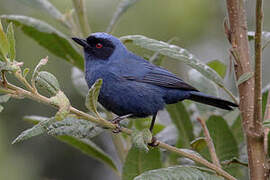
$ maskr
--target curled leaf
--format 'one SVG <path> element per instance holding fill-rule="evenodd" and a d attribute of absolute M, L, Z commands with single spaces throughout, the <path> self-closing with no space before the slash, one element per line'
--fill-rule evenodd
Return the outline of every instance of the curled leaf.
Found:
<path fill-rule="evenodd" d="M 152 138 L 152 134 L 149 129 L 145 129 L 141 131 L 135 130 L 134 130 L 131 137 L 132 137 L 132 141 L 135 148 L 136 147 L 143 150 L 147 151 L 149 150 L 147 146 L 147 144 L 151 142 Z"/>
<path fill-rule="evenodd" d="M 100 116 L 97 110 L 97 103 L 100 90 L 101 89 L 103 80 L 102 79 L 98 79 L 92 86 L 88 92 L 88 93 L 86 97 L 85 105 L 88 109 L 96 114 L 96 116 L 100 118 Z"/>
<path fill-rule="evenodd" d="M 253 77 L 254 73 L 253 75 L 253 72 L 247 72 L 243 74 L 239 77 L 239 78 L 237 82 L 238 86 L 243 83 L 247 81 L 248 80 Z"/>
<path fill-rule="evenodd" d="M 40 87 L 46 90 L 52 95 L 56 95 L 59 90 L 60 90 L 60 86 L 58 82 L 58 81 L 54 75 L 50 73 L 45 71 L 40 71 L 42 72 L 38 72 L 38 74 L 35 81 L 36 81 L 36 84 Z"/>
<path fill-rule="evenodd" d="M 15 39 L 14 35 L 13 24 L 11 23 L 10 22 L 7 28 L 7 37 L 9 44 L 9 58 L 12 60 L 14 60 L 16 56 L 15 43 Z"/>

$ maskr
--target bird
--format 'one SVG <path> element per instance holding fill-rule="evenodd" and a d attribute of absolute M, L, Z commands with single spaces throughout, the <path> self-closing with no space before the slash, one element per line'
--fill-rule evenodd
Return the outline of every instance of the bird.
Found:
<path fill-rule="evenodd" d="M 98 99 L 98 101 L 104 108 L 119 116 L 115 119 L 119 121 L 127 117 L 136 118 L 142 118 L 152 116 L 151 124 L 149 129 L 152 133 L 158 111 L 163 110 L 166 104 L 173 104 L 185 100 L 190 100 L 219 108 L 226 110 L 233 110 L 234 107 L 238 107 L 238 105 L 232 102 L 200 92 L 199 90 L 185 82 L 180 78 L 171 72 L 163 68 L 153 64 L 141 57 L 136 55 L 127 49 L 123 43 L 115 36 L 102 32 L 97 32 L 91 34 L 85 39 L 75 37 L 71 38 L 78 44 L 83 47 L 85 63 L 85 79 L 89 88 L 99 79 L 103 79 L 103 82 Z"/>

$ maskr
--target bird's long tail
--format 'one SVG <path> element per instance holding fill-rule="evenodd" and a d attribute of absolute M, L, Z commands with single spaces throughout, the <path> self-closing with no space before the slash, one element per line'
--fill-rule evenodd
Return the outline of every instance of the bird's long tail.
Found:
<path fill-rule="evenodd" d="M 188 99 L 201 103 L 217 107 L 223 109 L 228 110 L 232 110 L 234 106 L 235 107 L 238 107 L 238 105 L 229 101 L 221 99 L 221 98 L 216 97 L 205 94 L 201 92 L 193 91 L 190 93 L 190 97 Z"/>

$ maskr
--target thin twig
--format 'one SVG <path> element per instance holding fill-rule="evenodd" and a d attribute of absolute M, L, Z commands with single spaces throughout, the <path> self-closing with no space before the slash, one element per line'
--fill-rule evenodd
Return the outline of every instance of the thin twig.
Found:
<path fill-rule="evenodd" d="M 268 136 L 270 129 L 269 127 L 265 127 L 264 130 L 264 150 L 266 157 L 268 154 Z M 269 120 L 270 118 L 270 89 L 268 92 L 267 103 L 265 109 L 264 120 Z"/>
<path fill-rule="evenodd" d="M 75 9 L 75 14 L 76 12 L 77 19 L 81 28 L 81 30 L 83 34 L 83 36 L 88 36 L 91 32 L 90 27 L 88 21 L 87 15 L 86 13 L 85 0 L 73 0 L 73 5 Z"/>
<path fill-rule="evenodd" d="M 211 156 L 212 162 L 217 166 L 221 168 L 220 162 L 217 156 L 215 148 L 211 137 L 206 124 L 204 120 L 203 120 L 199 117 L 197 117 L 197 121 L 201 124 L 206 140 L 207 145 Z"/>
<path fill-rule="evenodd" d="M 255 80 L 254 100 L 254 122 L 253 120 L 255 130 L 259 133 L 262 133 L 262 92 L 261 94 L 262 86 L 262 29 L 263 15 L 262 4 L 262 0 L 257 0 L 256 3 L 256 23 L 255 42 L 255 74 L 254 72 Z"/>

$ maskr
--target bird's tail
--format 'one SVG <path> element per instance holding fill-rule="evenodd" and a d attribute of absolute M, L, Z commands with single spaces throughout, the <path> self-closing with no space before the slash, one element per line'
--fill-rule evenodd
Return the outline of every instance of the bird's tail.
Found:
<path fill-rule="evenodd" d="M 190 93 L 190 97 L 188 99 L 201 103 L 217 107 L 223 109 L 228 110 L 232 110 L 234 106 L 235 107 L 238 107 L 238 105 L 229 101 L 221 99 L 221 98 L 216 97 L 205 94 L 201 92 L 193 91 Z"/>

